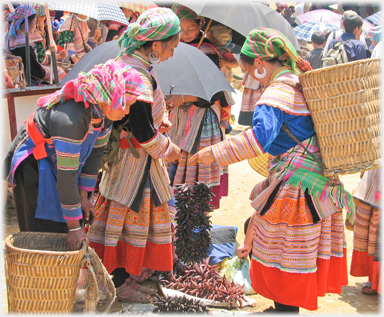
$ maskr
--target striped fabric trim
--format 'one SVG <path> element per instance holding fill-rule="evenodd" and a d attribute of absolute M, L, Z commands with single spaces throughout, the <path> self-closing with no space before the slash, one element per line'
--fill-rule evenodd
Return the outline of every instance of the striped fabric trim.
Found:
<path fill-rule="evenodd" d="M 285 82 L 290 82 L 294 84 L 299 82 L 298 76 L 291 72 L 283 71 L 288 69 L 288 67 L 284 67 L 276 73 L 275 78 L 272 79 L 273 81 L 265 90 L 256 105 L 265 104 L 269 106 L 276 107 L 285 112 L 294 115 L 311 115 L 304 97 L 303 93 L 289 85 L 285 84 Z"/>
<path fill-rule="evenodd" d="M 95 148 L 99 148 L 103 147 L 107 144 L 110 137 L 112 127 L 109 128 L 109 129 L 105 131 L 100 133 L 93 147 Z"/>
<path fill-rule="evenodd" d="M 250 129 L 235 136 L 227 139 L 219 143 L 212 146 L 212 151 L 216 161 L 222 166 L 225 166 L 248 159 L 252 158 L 258 155 L 265 154 L 262 148 L 257 141 L 252 129 Z"/>
<path fill-rule="evenodd" d="M 164 157 L 166 152 L 170 152 L 168 150 L 170 146 L 170 142 L 169 138 L 162 134 L 158 132 L 157 133 L 151 140 L 150 140 L 144 143 L 140 143 L 142 147 L 146 150 L 151 157 L 156 158 L 160 158 Z"/>

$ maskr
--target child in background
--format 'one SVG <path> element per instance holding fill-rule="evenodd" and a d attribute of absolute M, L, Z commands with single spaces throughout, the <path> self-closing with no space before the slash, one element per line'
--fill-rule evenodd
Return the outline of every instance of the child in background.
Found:
<path fill-rule="evenodd" d="M 227 46 L 232 40 L 232 32 L 230 28 L 226 26 L 220 24 L 216 24 L 209 29 L 206 36 L 211 42 L 215 47 L 219 53 L 220 57 L 219 63 L 220 69 L 229 82 L 231 83 L 233 79 L 232 72 L 232 68 L 238 67 L 238 61 L 230 51 Z M 222 119 L 220 124 L 225 130 L 225 134 L 228 134 L 232 129 L 229 123 L 230 114 L 230 107 L 225 107 L 227 108 L 222 108 Z M 224 91 L 225 96 L 227 101 L 229 105 L 236 104 L 235 103 L 230 92 Z"/>
<path fill-rule="evenodd" d="M 322 67 L 322 62 L 321 60 L 323 56 L 323 52 L 325 44 L 325 36 L 322 32 L 318 31 L 312 34 L 311 39 L 314 49 L 310 51 L 306 54 L 305 60 L 309 61 L 310 65 L 311 65 L 312 69 L 317 69 Z"/>

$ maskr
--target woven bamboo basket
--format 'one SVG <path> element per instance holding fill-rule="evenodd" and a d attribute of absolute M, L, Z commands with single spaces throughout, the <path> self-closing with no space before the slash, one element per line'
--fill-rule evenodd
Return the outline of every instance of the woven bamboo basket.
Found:
<path fill-rule="evenodd" d="M 375 168 L 379 165 L 380 151 L 380 74 L 381 65 L 380 59 L 366 59 L 314 70 L 299 75 L 305 98 L 312 115 L 323 161 L 326 167 L 324 175 L 349 174 Z"/>
<path fill-rule="evenodd" d="M 9 313 L 71 313 L 73 310 L 74 299 L 80 270 L 81 262 L 87 248 L 84 242 L 82 248 L 76 251 L 68 251 L 67 240 L 67 234 L 32 232 L 21 232 L 9 235 L 5 240 L 5 263 Z"/>

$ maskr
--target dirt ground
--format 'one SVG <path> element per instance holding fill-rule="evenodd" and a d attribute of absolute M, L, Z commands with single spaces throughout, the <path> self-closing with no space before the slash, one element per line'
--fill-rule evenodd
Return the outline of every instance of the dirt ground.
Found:
<path fill-rule="evenodd" d="M 252 211 L 249 198 L 250 191 L 257 182 L 262 181 L 264 177 L 255 172 L 250 166 L 246 160 L 229 166 L 229 196 L 222 198 L 220 209 L 213 211 L 211 220 L 213 224 L 238 226 L 237 242 L 240 243 L 244 240 L 243 225 L 244 221 L 251 215 Z M 344 287 L 341 294 L 329 294 L 318 299 L 318 310 L 314 311 L 310 311 L 303 309 L 300 310 L 301 314 L 310 314 L 327 315 L 342 314 L 346 315 L 359 314 L 380 314 L 380 308 L 379 295 L 366 295 L 361 292 L 362 283 L 368 279 L 364 277 L 357 278 L 349 275 L 349 281 L 348 285 Z M 12 233 L 19 232 L 16 218 L 15 209 L 6 207 L 3 230 L 4 237 Z M 257 302 L 253 307 L 242 308 L 248 312 L 259 312 L 272 305 L 272 301 L 259 295 L 249 296 Z M 347 190 L 352 191 L 357 185 L 359 178 L 358 174 L 341 176 L 341 178 Z M 348 271 L 351 260 L 353 235 L 351 231 L 346 230 L 346 234 L 348 249 Z M 239 133 L 245 127 L 235 125 L 231 135 Z M 121 311 L 121 304 L 117 303 L 113 305 L 111 313 Z M 6 295 L 6 291 L 4 275 L 3 269 L 1 275 L 1 280 L 4 286 L 3 289 Z M 3 302 L 4 312 L 7 312 L 6 296 L 3 296 Z"/>

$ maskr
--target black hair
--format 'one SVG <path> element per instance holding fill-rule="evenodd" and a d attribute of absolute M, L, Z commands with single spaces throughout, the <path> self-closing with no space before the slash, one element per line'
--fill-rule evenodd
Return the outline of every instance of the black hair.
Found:
<path fill-rule="evenodd" d="M 345 32 L 349 33 L 353 33 L 356 27 L 360 27 L 362 26 L 364 21 L 360 16 L 356 15 L 357 16 L 350 17 L 343 21 Z"/>
<path fill-rule="evenodd" d="M 179 33 L 177 33 L 164 39 L 159 40 L 155 40 L 160 42 L 162 43 L 163 47 L 167 45 L 167 43 L 174 40 L 179 37 Z M 141 47 L 143 47 L 145 49 L 149 49 L 154 41 L 148 41 L 141 45 Z"/>
<path fill-rule="evenodd" d="M 325 37 L 323 33 L 319 31 L 315 32 L 314 32 L 311 37 L 311 41 L 316 44 L 318 45 L 322 45 L 325 41 Z"/>

